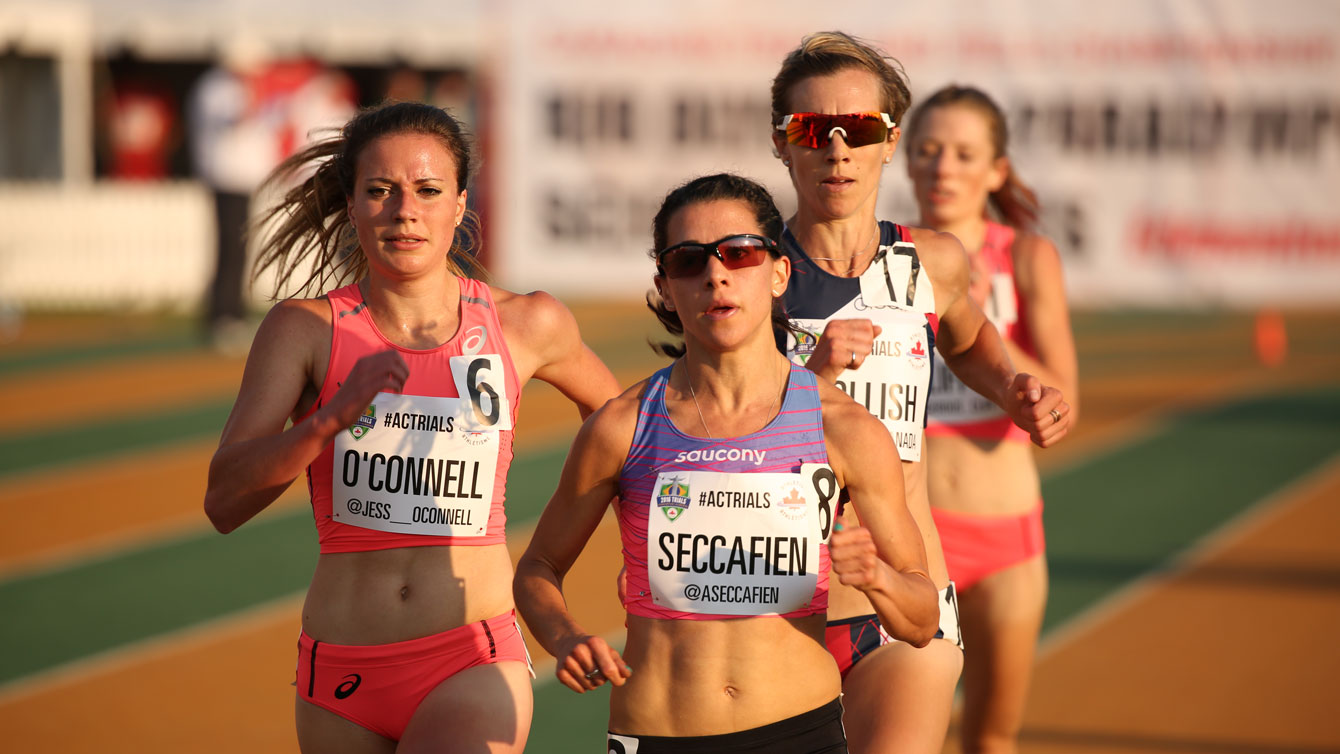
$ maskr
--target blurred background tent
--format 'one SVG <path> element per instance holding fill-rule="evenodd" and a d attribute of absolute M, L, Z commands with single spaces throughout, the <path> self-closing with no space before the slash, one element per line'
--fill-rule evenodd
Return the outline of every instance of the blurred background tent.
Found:
<path fill-rule="evenodd" d="M 483 212 L 490 266 L 505 284 L 622 296 L 645 287 L 641 256 L 650 208 L 667 187 L 694 173 L 733 168 L 784 189 L 785 175 L 769 155 L 767 85 L 782 54 L 815 28 L 844 28 L 884 46 L 906 66 L 916 97 L 953 80 L 981 85 L 1008 106 L 1016 161 L 1043 199 L 1045 229 L 1060 242 L 1076 307 L 1300 305 L 1332 302 L 1340 272 L 1340 226 L 1332 201 L 1340 186 L 1340 6 L 1321 0 L 1127 3 L 1095 6 L 1047 0 L 919 4 L 849 3 L 822 10 L 802 1 L 636 3 L 613 8 L 598 2 L 404 2 L 390 8 L 347 0 L 276 2 L 257 0 L 61 0 L 49 3 L 0 3 L 0 298 L 24 307 L 199 306 L 215 246 L 198 172 L 191 167 L 190 91 L 211 68 L 236 59 L 314 65 L 342 76 L 360 106 L 394 95 L 450 105 L 477 127 L 486 164 L 472 198 Z M 911 203 L 899 171 L 890 171 L 882 197 L 885 216 L 910 218 Z M 55 207 L 78 208 L 80 223 L 55 222 Z M 42 246 L 63 248 L 61 267 L 51 267 Z"/>

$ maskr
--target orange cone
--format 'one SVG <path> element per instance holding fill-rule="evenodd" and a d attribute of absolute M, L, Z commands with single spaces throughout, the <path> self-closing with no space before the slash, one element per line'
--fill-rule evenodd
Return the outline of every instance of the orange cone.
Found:
<path fill-rule="evenodd" d="M 1254 345 L 1257 358 L 1264 366 L 1275 367 L 1281 364 L 1286 358 L 1288 349 L 1287 334 L 1283 317 L 1278 311 L 1267 309 L 1259 311 L 1255 321 L 1254 334 Z"/>

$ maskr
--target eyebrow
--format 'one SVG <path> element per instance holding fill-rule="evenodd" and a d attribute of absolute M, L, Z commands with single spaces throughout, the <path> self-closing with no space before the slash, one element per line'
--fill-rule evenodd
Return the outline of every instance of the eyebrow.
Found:
<path fill-rule="evenodd" d="M 446 182 L 445 178 L 432 176 L 424 178 L 416 179 L 413 183 L 418 184 L 422 184 L 430 182 Z M 365 182 L 372 183 L 372 182 L 393 183 L 397 182 L 390 178 L 378 176 L 365 178 Z"/>

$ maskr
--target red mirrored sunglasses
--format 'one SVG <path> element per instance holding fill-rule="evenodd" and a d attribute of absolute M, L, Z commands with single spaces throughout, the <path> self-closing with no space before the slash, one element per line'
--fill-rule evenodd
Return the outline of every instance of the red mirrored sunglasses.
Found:
<path fill-rule="evenodd" d="M 880 143 L 886 140 L 891 130 L 897 125 L 887 113 L 877 112 L 837 114 L 825 114 L 805 112 L 785 115 L 775 129 L 785 132 L 788 143 L 809 148 L 822 148 L 829 144 L 835 132 L 841 131 L 845 144 L 851 148 Z"/>
<path fill-rule="evenodd" d="M 661 274 L 668 278 L 678 278 L 693 277 L 699 274 L 706 268 L 709 257 L 716 256 L 726 268 L 732 270 L 760 265 L 769 253 L 776 250 L 776 245 L 771 239 L 753 234 L 735 234 L 710 243 L 686 242 L 673 245 L 657 253 L 657 266 Z"/>

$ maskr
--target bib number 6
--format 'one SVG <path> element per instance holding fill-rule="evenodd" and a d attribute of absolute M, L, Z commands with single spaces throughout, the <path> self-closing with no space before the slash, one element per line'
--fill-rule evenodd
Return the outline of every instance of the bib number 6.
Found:
<path fill-rule="evenodd" d="M 484 380 L 492 365 L 489 359 L 477 358 L 470 362 L 467 372 L 466 382 L 470 401 L 476 421 L 485 426 L 496 425 L 500 417 L 501 405 L 497 391 Z M 484 404 L 487 399 L 487 411 Z"/>

